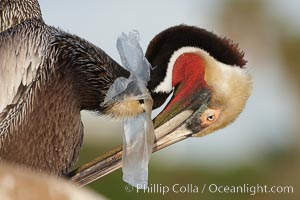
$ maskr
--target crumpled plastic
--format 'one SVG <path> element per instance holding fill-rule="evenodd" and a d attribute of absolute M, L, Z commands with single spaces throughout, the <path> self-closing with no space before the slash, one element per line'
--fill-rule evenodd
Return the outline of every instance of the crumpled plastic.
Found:
<path fill-rule="evenodd" d="M 122 161 L 123 180 L 133 186 L 140 188 L 147 188 L 148 178 L 148 166 L 154 142 L 154 130 L 151 118 L 152 107 L 153 101 L 147 89 L 147 83 L 150 79 L 150 75 L 151 65 L 144 56 L 142 49 L 139 44 L 139 35 L 137 31 L 132 31 L 127 35 L 123 33 L 117 40 L 117 47 L 124 68 L 130 72 L 130 75 L 128 79 L 123 77 L 117 78 L 108 91 L 105 98 L 104 103 L 108 103 L 112 101 L 122 101 L 125 95 L 126 100 L 144 100 L 144 112 L 133 118 L 125 119 L 124 123 L 123 150 Z"/>

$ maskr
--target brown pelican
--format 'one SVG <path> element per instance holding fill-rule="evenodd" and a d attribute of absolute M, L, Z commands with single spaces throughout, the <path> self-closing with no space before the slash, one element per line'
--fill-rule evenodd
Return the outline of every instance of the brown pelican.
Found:
<path fill-rule="evenodd" d="M 130 75 L 99 48 L 80 38 L 45 24 L 42 19 L 37 1 L 16 1 L 2 1 L 0 8 L 1 15 L 0 52 L 0 137 L 0 158 L 7 161 L 28 166 L 35 169 L 55 174 L 59 174 L 67 172 L 77 159 L 82 140 L 83 132 L 79 111 L 84 109 L 119 118 L 131 117 L 143 112 L 143 102 L 127 100 L 103 106 L 103 100 L 108 89 L 117 77 Z M 220 38 L 210 32 L 194 27 L 182 25 L 165 30 L 153 39 L 148 48 L 146 55 L 154 68 L 149 85 L 154 101 L 154 108 L 158 107 L 163 104 L 169 95 L 173 95 L 170 102 L 154 121 L 157 133 L 156 150 L 188 137 L 205 135 L 232 122 L 239 114 L 243 108 L 250 94 L 251 84 L 249 75 L 245 72 L 243 55 L 231 41 Z M 20 4 L 23 9 L 14 9 Z"/>
<path fill-rule="evenodd" d="M 151 74 L 151 79 L 148 86 L 154 101 L 154 108 L 161 106 L 171 94 L 170 100 L 164 109 L 154 120 L 156 138 L 156 142 L 153 151 L 159 150 L 184 139 L 191 137 L 198 137 L 206 135 L 226 126 L 234 121 L 244 108 L 247 100 L 250 95 L 252 87 L 251 77 L 245 67 L 244 53 L 238 49 L 238 46 L 229 39 L 219 37 L 213 33 L 197 27 L 184 25 L 181 25 L 169 28 L 155 36 L 150 43 L 146 52 L 146 56 L 154 69 Z M 86 184 L 111 172 L 121 167 L 121 162 L 122 148 L 119 147 L 83 167 L 73 171 L 70 175 L 75 182 L 82 185 Z"/>

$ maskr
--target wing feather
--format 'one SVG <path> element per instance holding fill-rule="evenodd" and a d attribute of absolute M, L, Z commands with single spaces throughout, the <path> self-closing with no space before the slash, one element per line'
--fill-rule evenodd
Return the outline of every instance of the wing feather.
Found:
<path fill-rule="evenodd" d="M 22 95 L 22 92 L 31 84 L 35 77 L 38 69 L 41 65 L 42 61 L 42 57 L 45 49 L 45 45 L 43 45 L 45 38 L 41 37 L 38 37 L 40 32 L 42 32 L 43 28 L 43 22 L 34 21 L 36 22 L 31 22 L 20 24 L 6 31 L 0 33 L 0 113 L 8 106 L 17 102 Z"/>

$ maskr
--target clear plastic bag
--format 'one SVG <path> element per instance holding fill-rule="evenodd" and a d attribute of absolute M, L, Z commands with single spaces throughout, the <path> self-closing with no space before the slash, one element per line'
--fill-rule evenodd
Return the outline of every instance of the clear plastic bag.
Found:
<path fill-rule="evenodd" d="M 139 35 L 137 31 L 132 31 L 127 35 L 123 33 L 117 40 L 117 48 L 119 52 L 123 66 L 126 69 L 131 73 L 128 79 L 121 77 L 115 80 L 114 84 L 112 85 L 107 93 L 104 103 L 107 103 L 111 101 L 121 101 L 125 94 L 126 98 L 129 98 L 133 100 L 144 100 L 144 106 L 145 112 L 134 118 L 126 119 L 124 121 L 123 154 L 122 160 L 123 168 L 123 180 L 133 186 L 146 189 L 148 181 L 148 164 L 152 153 L 152 149 L 154 142 L 154 130 L 151 118 L 152 106 L 152 99 L 147 89 L 147 83 L 150 79 L 150 74 L 151 66 L 144 56 L 142 49 L 139 44 Z"/>

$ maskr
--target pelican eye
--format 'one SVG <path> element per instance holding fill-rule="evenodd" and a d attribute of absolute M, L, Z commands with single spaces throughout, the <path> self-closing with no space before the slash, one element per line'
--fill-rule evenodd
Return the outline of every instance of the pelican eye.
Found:
<path fill-rule="evenodd" d="M 207 120 L 211 122 L 215 120 L 215 115 L 211 115 L 207 117 Z"/>
<path fill-rule="evenodd" d="M 218 108 L 214 109 L 209 108 L 205 110 L 200 116 L 200 120 L 202 125 L 208 126 L 214 123 L 219 119 L 221 111 L 222 110 Z"/>

